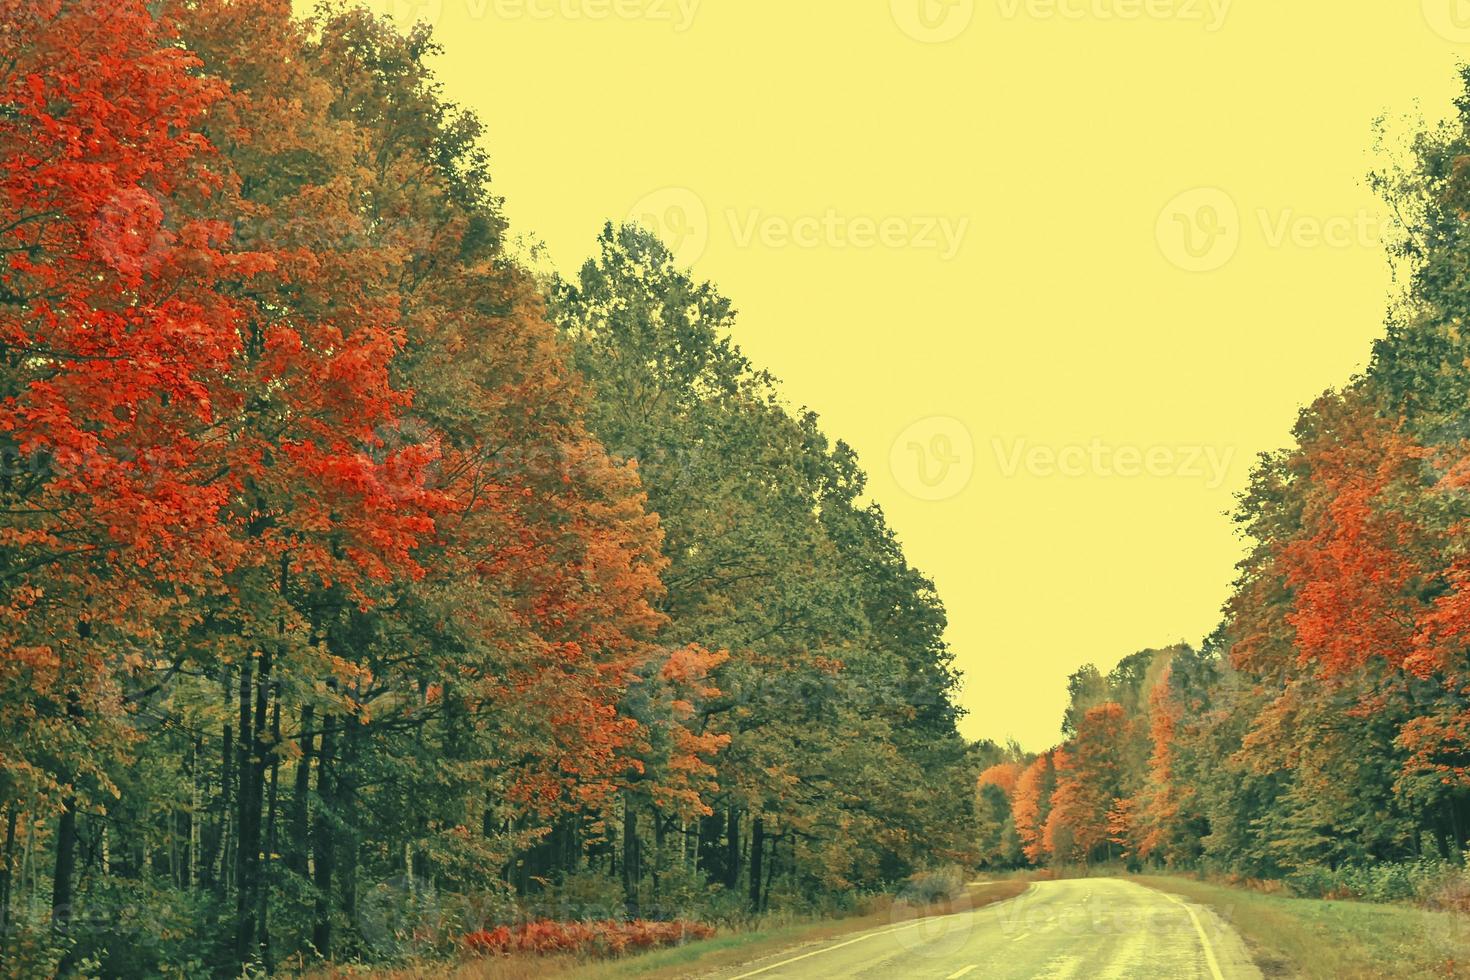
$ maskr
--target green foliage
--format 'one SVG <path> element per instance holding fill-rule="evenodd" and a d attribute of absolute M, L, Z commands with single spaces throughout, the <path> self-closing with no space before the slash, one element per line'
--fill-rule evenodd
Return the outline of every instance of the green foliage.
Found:
<path fill-rule="evenodd" d="M 60 966 L 70 959 L 69 955 L 74 946 L 73 940 L 54 931 L 47 917 L 36 919 L 18 915 L 7 922 L 3 950 L 4 956 L 0 960 L 0 976 L 8 980 L 33 980 L 38 977 L 58 976 Z"/>
<path fill-rule="evenodd" d="M 663 531 L 670 635 L 727 649 L 731 657 L 713 677 L 721 693 L 705 706 L 701 724 L 731 736 L 710 802 L 718 812 L 788 839 L 789 849 L 773 846 L 772 859 L 807 881 L 794 891 L 876 885 L 906 875 L 926 850 L 965 855 L 973 813 L 960 787 L 973 778 L 965 745 L 955 732 L 954 675 L 942 636 L 946 617 L 931 583 L 909 566 L 879 507 L 863 499 L 866 478 L 848 446 L 828 442 L 813 413 L 790 411 L 778 398 L 772 377 L 751 365 L 732 340 L 734 306 L 709 283 L 698 283 L 654 236 L 635 226 L 606 226 L 575 282 L 556 281 L 552 309 L 593 392 L 588 421 L 601 442 L 635 462 Z M 703 833 L 700 848 L 719 864 L 729 890 L 758 870 L 750 859 L 736 870 Z M 718 821 L 699 825 L 702 831 L 724 829 Z"/>
<path fill-rule="evenodd" d="M 1294 894 L 1308 898 L 1344 898 L 1375 902 L 1392 902 L 1411 901 L 1430 905 L 1455 882 L 1465 880 L 1465 870 L 1458 865 L 1436 858 L 1423 858 L 1418 861 L 1356 865 L 1350 864 L 1332 868 L 1322 865 L 1307 866 L 1288 874 L 1285 880 Z"/>
<path fill-rule="evenodd" d="M 89 959 L 98 963 L 104 976 L 206 977 L 212 974 L 209 965 L 216 954 L 215 939 L 199 928 L 199 923 L 209 921 L 213 912 L 210 895 L 174 887 L 165 880 L 134 880 L 111 877 L 89 883 L 89 887 L 78 896 L 76 911 L 67 930 L 75 941 L 71 959 Z"/>

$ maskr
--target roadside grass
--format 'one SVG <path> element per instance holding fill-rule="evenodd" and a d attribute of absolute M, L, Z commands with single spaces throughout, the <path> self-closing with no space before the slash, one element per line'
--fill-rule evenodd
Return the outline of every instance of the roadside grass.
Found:
<path fill-rule="evenodd" d="M 1009 879 L 968 884 L 964 896 L 915 907 L 885 897 L 872 902 L 864 913 L 840 919 L 798 919 L 769 921 L 741 931 L 722 930 L 715 937 L 681 946 L 604 960 L 575 956 L 526 956 L 471 957 L 455 962 L 436 962 L 391 969 L 335 967 L 311 973 L 311 980 L 466 980 L 533 980 L 545 977 L 586 978 L 590 980 L 620 980 L 632 977 L 663 980 L 725 969 L 756 959 L 891 924 L 979 908 L 1020 895 L 1029 886 L 1025 880 Z"/>
<path fill-rule="evenodd" d="M 775 929 L 726 934 L 707 941 L 622 959 L 586 964 L 573 975 L 591 980 L 617 980 L 628 977 L 662 980 L 685 976 L 692 970 L 704 972 L 732 967 L 752 960 L 892 924 L 976 909 L 1020 895 L 1030 886 L 1023 880 L 1000 880 L 969 884 L 963 896 L 922 906 L 894 903 L 890 897 L 878 901 L 864 914 L 838 920 L 821 920 Z"/>
<path fill-rule="evenodd" d="M 1470 977 L 1470 917 L 1452 912 L 1432 911 L 1407 905 L 1297 898 L 1172 876 L 1130 876 L 1130 880 L 1210 906 L 1243 937 L 1265 977 L 1298 977 L 1314 980 L 1374 980 L 1378 978 Z"/>

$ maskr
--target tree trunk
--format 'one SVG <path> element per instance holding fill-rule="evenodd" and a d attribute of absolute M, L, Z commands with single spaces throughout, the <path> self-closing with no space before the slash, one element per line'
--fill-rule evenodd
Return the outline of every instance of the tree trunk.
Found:
<path fill-rule="evenodd" d="M 18 819 L 18 805 L 12 802 L 7 808 L 6 833 L 3 854 L 0 858 L 0 936 L 8 936 L 11 902 L 16 830 Z"/>
<path fill-rule="evenodd" d="M 759 911 L 763 912 L 768 910 L 770 890 L 780 862 L 778 860 L 780 852 L 779 845 L 782 835 L 778 834 L 771 839 L 770 855 L 767 864 L 765 882 L 761 896 L 761 906 Z"/>
<path fill-rule="evenodd" d="M 799 877 L 797 859 L 797 837 L 793 831 L 791 838 L 788 859 L 784 872 L 790 887 L 794 893 L 797 889 Z"/>
<path fill-rule="evenodd" d="M 724 868 L 725 877 L 724 882 L 728 889 L 733 890 L 738 887 L 739 879 L 741 850 L 739 828 L 739 809 L 732 804 L 727 813 L 726 852 Z"/>
<path fill-rule="evenodd" d="M 750 847 L 750 876 L 749 885 L 750 905 L 752 912 L 758 913 L 761 908 L 762 884 L 762 865 L 765 840 L 763 819 L 758 817 L 753 820 Z"/>
<path fill-rule="evenodd" d="M 187 766 L 190 784 L 190 805 L 183 817 L 184 852 L 181 871 L 181 887 L 186 890 L 192 889 L 197 875 L 199 815 L 200 797 L 198 779 L 198 752 L 200 741 L 197 737 L 190 749 Z"/>
<path fill-rule="evenodd" d="M 279 771 L 279 756 L 273 749 L 280 744 L 280 706 L 279 691 L 272 709 L 271 739 L 272 743 L 268 797 L 266 811 L 265 847 L 260 872 L 260 886 L 257 901 L 257 917 L 259 924 L 259 943 L 267 975 L 273 973 L 268 916 L 272 856 L 277 850 L 276 832 Z"/>
<path fill-rule="evenodd" d="M 231 789 L 234 783 L 233 764 L 234 760 L 233 725 L 227 721 L 222 726 L 220 748 L 220 792 L 218 802 L 211 802 L 210 809 L 216 813 L 216 818 L 211 825 L 198 871 L 201 884 L 224 898 L 223 874 L 216 871 L 224 866 L 223 858 L 226 845 L 226 830 L 231 812 Z M 232 671 L 228 666 L 222 669 L 222 686 L 226 704 L 231 701 Z"/>
<path fill-rule="evenodd" d="M 1463 863 L 1464 837 L 1461 830 L 1461 823 L 1459 817 L 1459 805 L 1457 800 L 1449 800 L 1447 806 L 1450 820 L 1451 840 L 1454 855 L 1457 863 Z"/>
<path fill-rule="evenodd" d="M 53 928 L 64 932 L 71 918 L 74 889 L 77 838 L 76 819 L 77 800 L 73 797 L 65 800 L 63 813 L 59 817 L 53 880 L 52 915 Z M 83 716 L 78 694 L 74 691 L 68 691 L 67 716 L 75 721 Z M 84 640 L 90 636 L 90 630 L 86 622 L 79 624 L 79 632 Z"/>
<path fill-rule="evenodd" d="M 641 876 L 641 855 L 637 827 L 637 808 L 631 791 L 625 790 L 622 843 L 622 880 L 625 902 L 629 915 L 638 916 L 638 887 Z"/>
<path fill-rule="evenodd" d="M 342 858 L 339 868 L 339 884 L 340 906 L 349 921 L 355 921 L 357 914 L 356 906 L 360 844 L 359 830 L 353 819 L 358 804 L 355 777 L 362 726 L 354 715 L 345 717 L 341 764 L 335 782 L 339 813 L 345 826 L 340 839 Z"/>
<path fill-rule="evenodd" d="M 71 917 L 76 857 L 76 799 L 70 798 L 65 801 L 65 808 L 58 823 L 52 899 L 52 925 L 58 931 L 65 932 Z"/>
<path fill-rule="evenodd" d="M 664 823 L 657 806 L 651 806 L 650 810 L 655 839 L 653 859 L 650 863 L 652 888 L 651 893 L 656 902 L 659 895 L 659 869 L 665 853 L 666 837 Z"/>
<path fill-rule="evenodd" d="M 238 725 L 240 736 L 237 748 L 238 787 L 236 820 L 237 824 L 235 954 L 237 963 L 244 965 L 250 961 L 256 947 L 259 878 L 261 798 L 260 746 L 256 731 L 260 720 L 254 714 L 265 694 L 257 692 L 258 683 L 252 683 L 252 672 L 248 660 L 241 664 Z M 263 680 L 268 674 L 268 654 L 262 650 L 260 671 Z"/>
<path fill-rule="evenodd" d="M 695 847 L 695 869 L 704 873 L 706 879 L 711 882 L 723 879 L 723 852 L 721 841 L 724 820 L 717 812 L 709 816 L 702 816 L 698 819 L 697 826 L 698 835 Z"/>
<path fill-rule="evenodd" d="M 331 954 L 331 903 L 336 851 L 331 815 L 335 805 L 334 784 L 334 716 L 327 715 L 324 720 L 317 761 L 317 795 L 319 807 L 312 833 L 312 846 L 315 886 L 318 893 L 315 908 L 312 941 L 319 956 L 329 959 Z"/>
<path fill-rule="evenodd" d="M 287 867 L 297 875 L 305 878 L 308 872 L 309 834 L 308 826 L 309 812 L 308 804 L 313 744 L 311 728 L 314 718 L 314 706 L 308 704 L 302 708 L 300 721 L 302 733 L 300 747 L 301 755 L 296 766 L 289 822 L 290 851 L 287 857 Z"/>

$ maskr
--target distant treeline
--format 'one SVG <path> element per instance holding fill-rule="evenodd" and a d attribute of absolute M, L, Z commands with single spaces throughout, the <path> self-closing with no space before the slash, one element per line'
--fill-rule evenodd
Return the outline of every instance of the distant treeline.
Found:
<path fill-rule="evenodd" d="M 1402 224 L 1391 253 L 1406 285 L 1364 375 L 1324 394 L 1300 415 L 1291 448 L 1261 456 L 1234 518 L 1250 546 L 1219 629 L 1196 651 L 1183 647 L 1134 654 L 1105 677 L 1089 666 L 1072 676 L 1062 745 L 1035 758 L 1013 751 L 978 779 L 982 851 L 986 862 L 1005 866 L 1121 859 L 1271 878 L 1414 859 L 1460 863 L 1470 832 L 1470 326 L 1470 77 L 1454 123 L 1424 133 L 1412 144 L 1412 164 L 1375 173 L 1372 180 Z M 1325 322 L 1292 329 L 1334 329 Z"/>

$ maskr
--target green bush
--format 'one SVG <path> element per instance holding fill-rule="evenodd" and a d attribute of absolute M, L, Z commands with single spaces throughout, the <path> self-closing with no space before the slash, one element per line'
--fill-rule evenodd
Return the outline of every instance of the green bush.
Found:
<path fill-rule="evenodd" d="M 1425 858 L 1414 862 L 1343 865 L 1333 869 L 1323 866 L 1304 866 L 1287 875 L 1286 882 L 1294 895 L 1311 898 L 1354 899 L 1372 902 L 1428 902 L 1443 889 L 1447 879 L 1464 876 L 1464 869 L 1436 858 Z"/>
<path fill-rule="evenodd" d="M 93 975 L 84 966 L 95 962 L 99 976 L 192 978 L 212 976 L 209 965 L 218 953 L 213 938 L 199 925 L 213 919 L 208 900 L 202 893 L 180 889 L 159 881 L 107 878 L 91 882 L 78 896 L 64 938 L 74 946 L 67 960 L 81 976 Z"/>
<path fill-rule="evenodd" d="M 0 935 L 0 980 L 28 980 L 32 978 L 54 976 L 73 943 L 52 933 L 47 917 L 14 916 Z"/>
<path fill-rule="evenodd" d="M 544 890 L 526 896 L 519 901 L 518 917 L 531 920 L 580 921 L 601 921 L 625 917 L 626 907 L 623 889 L 619 879 L 600 872 L 583 871 L 564 875 Z"/>

